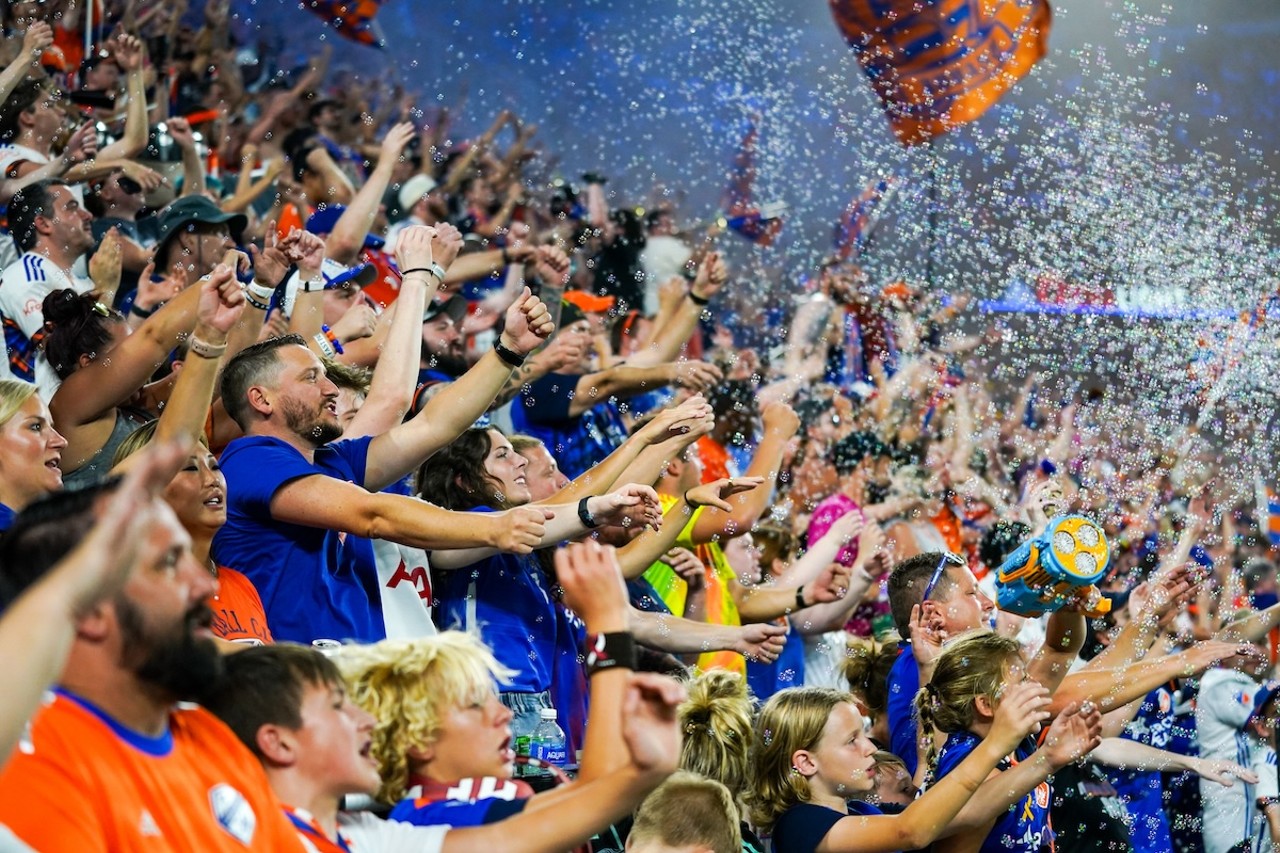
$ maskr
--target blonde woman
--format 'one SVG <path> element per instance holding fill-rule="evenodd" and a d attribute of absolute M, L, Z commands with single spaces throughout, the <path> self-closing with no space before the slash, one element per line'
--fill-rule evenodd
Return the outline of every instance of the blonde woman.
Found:
<path fill-rule="evenodd" d="M 742 675 L 725 670 L 708 670 L 689 683 L 687 700 L 679 707 L 678 718 L 683 737 L 680 759 L 680 768 L 722 783 L 732 795 L 735 805 L 735 819 L 740 822 L 743 852 L 761 851 L 765 848 L 746 823 L 743 801 L 748 791 L 751 776 L 750 751 L 755 702 Z"/>
<path fill-rule="evenodd" d="M 62 488 L 61 452 L 68 442 L 53 427 L 49 409 L 36 393 L 36 385 L 16 380 L 0 380 L 0 533 L 9 529 L 16 514 L 35 500 Z"/>
<path fill-rule="evenodd" d="M 752 822 L 760 832 L 772 832 L 773 849 L 782 853 L 885 853 L 926 847 L 943 835 L 988 775 L 1004 757 L 1048 716 L 1048 691 L 1033 682 L 1010 686 L 986 737 L 959 767 L 899 814 L 887 816 L 872 804 L 850 800 L 875 788 L 875 745 L 865 733 L 863 719 L 851 694 L 824 688 L 799 688 L 779 692 L 763 707 L 754 729 L 752 766 L 755 774 L 747 800 Z"/>

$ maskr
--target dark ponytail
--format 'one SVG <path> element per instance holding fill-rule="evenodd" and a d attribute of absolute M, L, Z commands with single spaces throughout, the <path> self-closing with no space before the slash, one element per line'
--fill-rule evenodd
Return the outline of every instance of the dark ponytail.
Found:
<path fill-rule="evenodd" d="M 59 377 L 64 380 L 79 368 L 80 356 L 88 354 L 93 360 L 106 351 L 113 339 L 113 325 L 124 322 L 124 316 L 99 302 L 99 293 L 79 294 L 69 288 L 48 293 L 43 302 L 45 326 L 42 346 L 46 359 Z"/>

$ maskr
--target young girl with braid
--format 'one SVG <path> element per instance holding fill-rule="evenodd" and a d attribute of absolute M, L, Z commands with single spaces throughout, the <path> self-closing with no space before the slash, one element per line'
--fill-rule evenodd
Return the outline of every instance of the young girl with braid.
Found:
<path fill-rule="evenodd" d="M 1001 756 L 984 783 L 953 816 L 945 837 L 933 847 L 935 853 L 980 849 L 981 853 L 1040 853 L 1052 850 L 1053 832 L 1048 819 L 1052 793 L 1049 775 L 1093 750 L 1100 741 L 1100 713 L 1089 704 L 1083 710 L 1070 705 L 1047 730 L 1038 749 L 1033 737 L 1022 737 Z M 941 784 L 971 765 L 973 755 L 988 749 L 1004 708 L 1028 684 L 1037 684 L 1027 676 L 1026 664 L 1017 641 L 984 631 L 958 639 L 939 656 L 932 679 L 917 695 L 917 711 L 927 747 L 927 774 L 922 802 Z M 938 750 L 939 734 L 946 734 L 945 744 Z"/>
<path fill-rule="evenodd" d="M 883 853 L 924 848 L 941 836 L 995 766 L 1048 716 L 1048 691 L 1035 683 L 1010 686 L 990 726 L 988 735 L 954 771 L 897 815 L 885 815 L 872 804 L 849 800 L 874 788 L 875 745 L 865 733 L 863 719 L 851 694 L 824 688 L 787 689 L 774 695 L 761 711 L 753 734 L 753 782 L 747 797 L 752 823 L 762 832 L 772 832 L 773 849 L 779 853 Z"/>

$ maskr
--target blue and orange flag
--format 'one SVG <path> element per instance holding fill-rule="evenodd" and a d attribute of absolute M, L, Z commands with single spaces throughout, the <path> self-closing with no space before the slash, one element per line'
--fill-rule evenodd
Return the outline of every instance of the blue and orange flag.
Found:
<path fill-rule="evenodd" d="M 1047 0 L 829 0 L 838 28 L 857 54 L 860 63 L 882 103 L 895 134 L 904 145 L 920 144 L 979 117 L 1044 56 L 1052 16 Z"/>
<path fill-rule="evenodd" d="M 875 229 L 883 209 L 882 204 L 896 192 L 896 180 L 890 176 L 873 182 L 848 204 L 835 227 L 834 244 L 836 255 L 841 261 L 856 259 L 863 252 Z"/>
<path fill-rule="evenodd" d="M 1280 549 L 1280 494 L 1274 489 L 1264 484 L 1261 476 L 1255 476 L 1257 519 L 1260 532 L 1266 536 L 1271 547 Z"/>
<path fill-rule="evenodd" d="M 785 210 L 785 205 L 778 203 L 757 205 L 753 199 L 756 170 L 756 152 L 758 137 L 756 122 L 752 120 L 740 144 L 731 169 L 729 183 L 722 201 L 726 226 L 752 242 L 764 246 L 770 246 L 782 228 L 782 214 Z"/>
<path fill-rule="evenodd" d="M 377 48 L 382 48 L 384 42 L 377 31 L 374 19 L 384 0 L 302 0 L 301 5 L 323 19 L 341 35 L 358 43 Z"/>

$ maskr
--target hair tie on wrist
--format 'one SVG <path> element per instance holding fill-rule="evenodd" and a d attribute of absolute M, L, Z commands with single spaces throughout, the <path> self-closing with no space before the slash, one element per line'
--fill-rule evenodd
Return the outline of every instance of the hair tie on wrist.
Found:
<path fill-rule="evenodd" d="M 188 352 L 203 358 L 212 359 L 220 358 L 227 351 L 227 344 L 216 345 L 205 341 L 192 334 L 187 338 L 187 348 Z"/>
<path fill-rule="evenodd" d="M 593 529 L 599 526 L 599 523 L 590 512 L 588 506 L 589 497 L 584 497 L 578 502 L 577 513 L 580 520 L 587 528 Z"/>
<path fill-rule="evenodd" d="M 518 368 L 524 364 L 527 356 L 517 353 L 503 345 L 500 340 L 494 343 L 493 350 L 504 363 L 513 368 Z"/>

